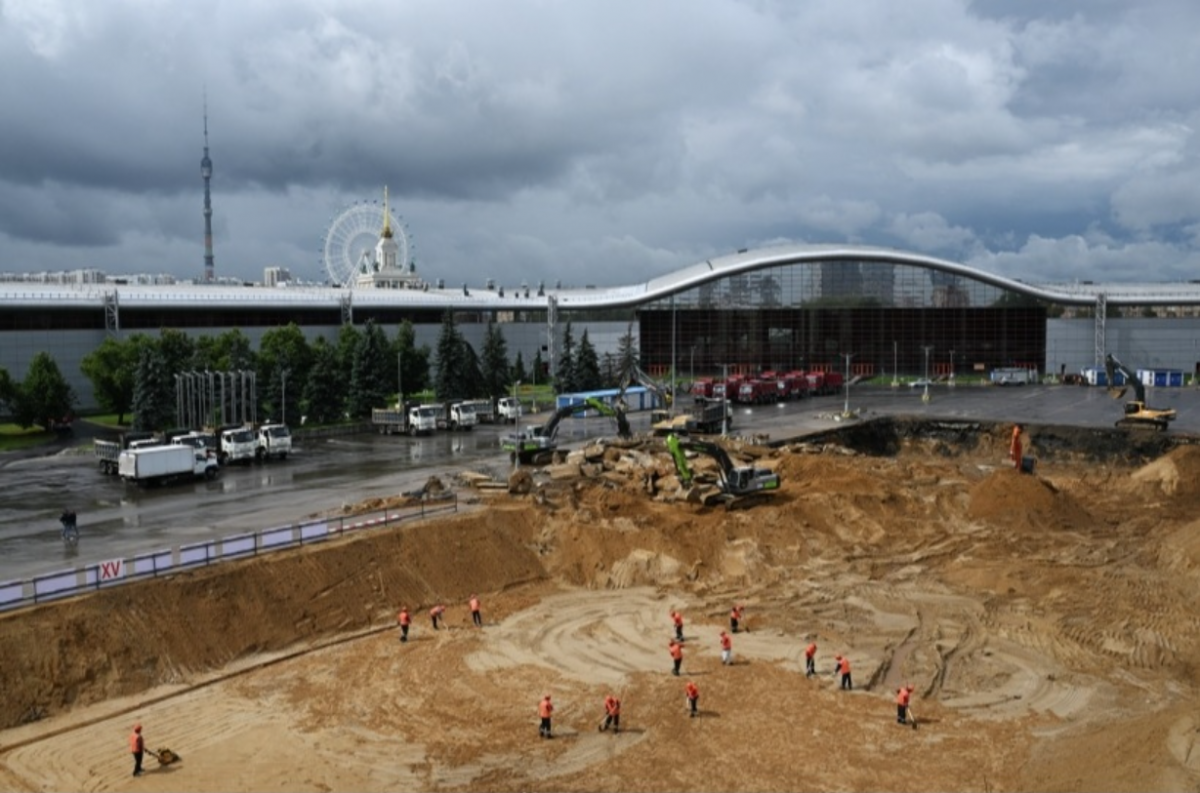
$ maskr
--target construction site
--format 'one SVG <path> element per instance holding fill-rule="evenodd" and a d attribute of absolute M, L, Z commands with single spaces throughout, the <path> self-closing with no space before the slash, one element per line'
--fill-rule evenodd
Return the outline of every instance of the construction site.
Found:
<path fill-rule="evenodd" d="M 383 494 L 357 509 L 454 491 L 464 508 L 458 514 L 141 582 L 0 616 L 0 788 L 13 791 L 94 790 L 768 791 L 773 790 L 1196 790 L 1200 778 L 1200 450 L 1187 435 L 1153 431 L 1025 425 L 1022 448 L 1037 462 L 1025 473 L 1009 459 L 1012 424 L 886 417 L 767 445 L 760 437 L 719 442 L 726 459 L 695 442 L 672 451 L 666 439 L 642 436 L 588 444 L 543 467 L 438 471 L 420 495 Z M 133 779 L 126 737 L 140 721 L 148 749 L 170 751 Z M 722 664 L 720 637 L 735 606 L 744 606 L 729 665 Z M 672 611 L 685 617 L 681 675 L 671 674 Z M 621 731 L 601 730 L 607 694 L 621 699 Z M 552 739 L 538 737 L 538 704 L 546 694 L 553 700 Z M 897 723 L 896 690 L 913 686 L 910 721 Z M 413 616 L 408 642 L 398 641 L 397 612 L 406 606 Z M 699 688 L 698 715 L 690 717 L 683 689 L 689 680 Z M 835 673 L 837 655 L 851 662 L 852 690 Z M 805 674 L 805 647 L 817 644 L 816 675 Z M 466 603 L 479 596 L 484 626 L 474 626 Z M 739 493 L 729 473 L 763 484 Z M 428 613 L 444 603 L 444 624 L 435 631 Z"/>

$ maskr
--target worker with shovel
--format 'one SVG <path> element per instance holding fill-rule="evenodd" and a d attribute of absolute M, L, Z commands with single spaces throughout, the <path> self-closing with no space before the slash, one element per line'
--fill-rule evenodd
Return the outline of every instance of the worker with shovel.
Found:
<path fill-rule="evenodd" d="M 603 722 L 600 726 L 600 731 L 607 731 L 611 725 L 614 733 L 619 733 L 620 714 L 621 704 L 619 698 L 610 694 L 605 697 L 604 703 L 605 713 L 605 717 Z"/>
<path fill-rule="evenodd" d="M 683 628 L 684 622 L 682 614 L 677 610 L 672 610 L 670 614 L 674 627 L 676 640 L 680 642 L 684 642 Z"/>
<path fill-rule="evenodd" d="M 676 677 L 680 675 L 681 665 L 683 656 L 682 645 L 679 641 L 672 639 L 669 643 L 668 647 L 673 663 L 673 673 Z"/>
<path fill-rule="evenodd" d="M 397 617 L 400 630 L 400 643 L 407 643 L 409 629 L 411 622 L 411 616 L 406 606 L 403 606 Z"/>
<path fill-rule="evenodd" d="M 897 712 L 897 723 L 903 725 L 908 723 L 909 706 L 914 687 L 909 684 L 898 689 L 896 698 Z"/>
<path fill-rule="evenodd" d="M 482 627 L 481 606 L 480 601 L 477 595 L 472 594 L 469 599 L 469 607 L 473 623 L 477 627 Z"/>
<path fill-rule="evenodd" d="M 815 656 L 818 648 L 816 642 L 810 642 L 807 646 L 805 651 L 806 677 L 811 677 L 816 675 Z"/>
<path fill-rule="evenodd" d="M 133 726 L 133 731 L 130 735 L 129 740 L 130 751 L 134 760 L 133 776 L 139 776 L 143 773 L 142 764 L 145 748 L 144 739 L 142 735 L 142 725 L 138 723 Z"/>

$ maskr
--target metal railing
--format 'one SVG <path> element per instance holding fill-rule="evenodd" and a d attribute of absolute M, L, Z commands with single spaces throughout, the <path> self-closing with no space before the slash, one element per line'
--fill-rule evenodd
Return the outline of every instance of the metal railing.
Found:
<path fill-rule="evenodd" d="M 369 512 L 270 528 L 123 557 L 21 579 L 0 582 L 0 612 L 121 585 L 128 582 L 163 576 L 228 560 L 240 559 L 329 540 L 354 531 L 386 527 L 439 514 L 459 511 L 457 495 L 452 493 L 448 498 L 424 500 L 410 508 Z"/>

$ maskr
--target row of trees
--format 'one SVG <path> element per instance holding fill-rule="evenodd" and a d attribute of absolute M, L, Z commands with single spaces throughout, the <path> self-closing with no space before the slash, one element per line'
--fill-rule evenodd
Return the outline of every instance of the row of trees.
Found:
<path fill-rule="evenodd" d="M 82 359 L 81 370 L 91 383 L 99 405 L 122 423 L 132 414 L 134 429 L 163 430 L 176 424 L 176 375 L 198 372 L 255 372 L 259 416 L 296 424 L 302 415 L 315 424 L 369 417 L 371 409 L 385 405 L 396 395 L 433 391 L 439 399 L 482 396 L 494 399 L 509 392 L 515 382 L 549 382 L 540 349 L 528 369 L 520 352 L 510 365 L 506 341 L 499 325 L 489 323 L 479 355 L 463 337 L 450 312 L 445 313 L 435 351 L 416 345 L 413 324 L 404 321 L 390 340 L 380 325 L 343 326 L 332 343 L 321 336 L 311 345 L 295 323 L 265 331 L 256 352 L 240 328 L 215 336 L 191 337 L 177 330 L 165 329 L 157 337 L 139 333 L 122 340 L 110 337 Z M 49 425 L 72 411 L 76 399 L 51 356 L 43 352 L 34 359 L 23 383 L 16 383 L 0 368 L 0 402 L 21 426 Z M 559 391 L 591 390 L 619 384 L 637 361 L 630 331 L 618 356 L 606 355 L 603 367 L 585 331 L 577 346 L 568 322 L 554 380 Z"/>

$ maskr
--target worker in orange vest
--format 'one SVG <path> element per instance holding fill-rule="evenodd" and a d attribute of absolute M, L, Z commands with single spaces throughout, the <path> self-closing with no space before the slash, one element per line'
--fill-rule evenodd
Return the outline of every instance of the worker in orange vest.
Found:
<path fill-rule="evenodd" d="M 674 610 L 669 613 L 674 625 L 675 635 L 676 640 L 680 642 L 684 642 L 683 627 L 683 623 L 684 623 L 682 615 L 679 611 Z"/>
<path fill-rule="evenodd" d="M 840 687 L 844 690 L 852 690 L 851 668 L 849 658 L 838 655 L 835 659 L 837 663 L 836 673 L 840 673 L 841 677 Z"/>
<path fill-rule="evenodd" d="M 811 677 L 816 674 L 815 657 L 817 650 L 817 644 L 811 641 L 807 646 L 805 651 L 806 673 L 806 677 Z"/>
<path fill-rule="evenodd" d="M 541 738 L 551 738 L 551 718 L 553 711 L 553 706 L 551 702 L 551 695 L 545 694 L 539 705 L 539 715 L 540 719 L 539 734 Z"/>
<path fill-rule="evenodd" d="M 611 725 L 614 733 L 619 733 L 620 711 L 621 707 L 620 700 L 615 696 L 610 694 L 606 696 L 604 701 L 605 713 L 605 718 L 600 727 L 600 731 L 606 731 Z"/>
<path fill-rule="evenodd" d="M 1023 448 L 1021 438 L 1021 433 L 1023 428 L 1021 424 L 1014 424 L 1012 432 L 1010 447 L 1010 458 L 1014 464 L 1014 467 L 1019 471 L 1022 467 L 1022 462 Z"/>
<path fill-rule="evenodd" d="M 731 609 L 730 618 L 730 632 L 736 634 L 739 629 L 739 624 L 742 619 L 744 608 L 744 606 L 737 604 Z"/>
<path fill-rule="evenodd" d="M 444 612 L 445 610 L 445 605 L 439 604 L 430 609 L 430 616 L 433 629 L 438 631 L 439 627 L 439 620 Z"/>
<path fill-rule="evenodd" d="M 400 642 L 405 643 L 407 642 L 409 628 L 411 623 L 411 616 L 406 606 L 402 606 L 397 618 L 400 630 Z"/>
<path fill-rule="evenodd" d="M 482 621 L 480 607 L 480 601 L 476 594 L 472 594 L 469 600 L 469 607 L 474 625 L 477 627 L 482 627 Z"/>
<path fill-rule="evenodd" d="M 144 740 L 142 734 L 142 725 L 138 722 L 134 727 L 129 739 L 130 750 L 134 760 L 133 776 L 138 776 L 143 773 L 142 764 L 144 749 Z"/>
<path fill-rule="evenodd" d="M 914 687 L 910 684 L 898 689 L 896 698 L 897 712 L 897 723 L 902 724 L 906 724 L 909 704 Z"/>
<path fill-rule="evenodd" d="M 673 638 L 668 645 L 669 652 L 673 662 L 673 673 L 676 677 L 680 675 L 681 666 L 683 654 L 682 649 L 682 644 Z"/>
<path fill-rule="evenodd" d="M 732 665 L 732 643 L 731 636 L 723 630 L 719 633 L 721 649 L 721 659 L 723 665 Z"/>
<path fill-rule="evenodd" d="M 699 693 L 698 688 L 693 681 L 688 681 L 685 687 L 685 693 L 689 711 L 689 717 L 695 717 L 698 715 L 698 705 Z"/>

